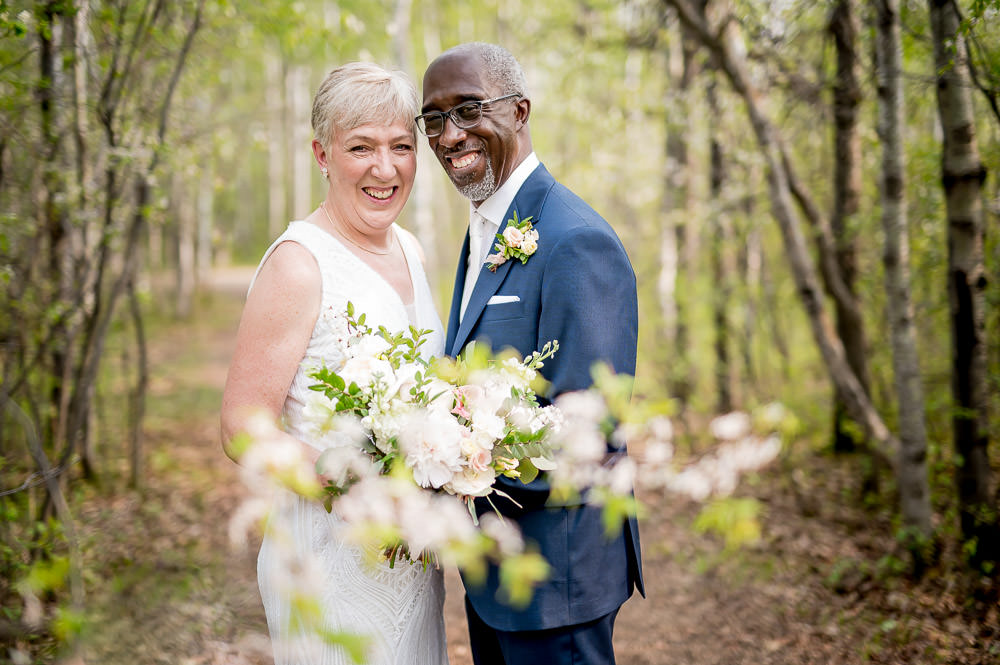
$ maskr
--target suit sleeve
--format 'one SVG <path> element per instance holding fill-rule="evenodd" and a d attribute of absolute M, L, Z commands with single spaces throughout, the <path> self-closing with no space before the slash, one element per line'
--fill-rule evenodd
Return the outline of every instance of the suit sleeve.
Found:
<path fill-rule="evenodd" d="M 589 388 L 592 383 L 591 366 L 602 361 L 610 364 L 616 373 L 635 375 L 637 332 L 637 301 L 635 275 L 623 247 L 608 227 L 582 227 L 566 237 L 556 247 L 543 275 L 541 311 L 539 325 L 539 347 L 551 338 L 559 341 L 560 349 L 543 370 L 543 374 L 551 384 L 547 397 L 553 399 L 561 393 Z"/>
<path fill-rule="evenodd" d="M 635 275 L 623 247 L 609 227 L 578 227 L 566 234 L 552 252 L 543 274 L 537 348 L 552 340 L 559 340 L 559 351 L 547 361 L 541 371 L 550 384 L 547 397 L 554 400 L 561 393 L 585 389 L 592 385 L 591 366 L 602 361 L 610 364 L 616 373 L 635 375 L 637 332 L 637 301 Z M 549 485 L 543 478 L 526 485 L 516 480 L 499 478 L 496 487 L 511 496 L 525 511 L 542 508 L 548 499 Z M 521 511 L 501 499 L 502 511 L 513 516 Z"/>

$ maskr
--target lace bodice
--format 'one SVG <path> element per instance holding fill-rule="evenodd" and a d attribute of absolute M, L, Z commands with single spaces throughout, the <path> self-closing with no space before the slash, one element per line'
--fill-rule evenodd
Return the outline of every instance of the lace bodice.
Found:
<path fill-rule="evenodd" d="M 289 625 L 293 610 L 289 568 L 312 565 L 317 573 L 309 585 L 319 598 L 325 625 L 330 630 L 365 634 L 373 639 L 372 665 L 447 664 L 443 619 L 444 586 L 441 571 L 398 562 L 393 569 L 378 559 L 377 553 L 343 543 L 338 536 L 341 523 L 317 503 L 289 493 L 280 497 L 272 514 L 258 559 L 258 579 L 275 653 L 275 664 L 344 665 L 352 662 L 341 648 L 291 634 Z M 281 242 L 298 242 L 315 256 L 322 278 L 321 310 L 303 359 L 289 389 L 282 414 L 285 429 L 313 447 L 320 447 L 304 435 L 302 412 L 313 382 L 307 372 L 322 363 L 334 368 L 343 362 L 333 328 L 327 324 L 328 315 L 344 310 L 350 300 L 358 313 L 364 312 L 371 326 L 383 325 L 391 331 L 405 330 L 410 324 L 433 331 L 425 344 L 429 356 L 443 353 L 443 331 L 417 251 L 409 236 L 397 231 L 413 284 L 414 298 L 410 313 L 396 291 L 375 271 L 332 236 L 310 222 L 296 221 L 266 250 L 261 266 Z M 293 544 L 292 559 L 282 543 Z"/>

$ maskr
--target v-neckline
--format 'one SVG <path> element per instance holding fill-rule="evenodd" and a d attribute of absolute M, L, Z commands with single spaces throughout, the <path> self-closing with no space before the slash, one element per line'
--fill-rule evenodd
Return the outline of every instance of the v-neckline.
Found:
<path fill-rule="evenodd" d="M 407 248 L 396 224 L 393 224 L 393 232 L 395 233 L 400 246 L 406 268 L 412 294 L 412 299 L 410 303 L 405 303 L 402 294 L 377 270 L 355 254 L 347 245 L 334 235 L 318 225 L 305 221 L 330 240 L 336 243 L 344 253 L 357 263 L 361 265 L 370 272 L 393 294 L 405 313 L 408 306 L 416 307 L 418 298 L 414 273 L 413 264 Z M 409 316 L 404 317 L 409 321 Z"/>

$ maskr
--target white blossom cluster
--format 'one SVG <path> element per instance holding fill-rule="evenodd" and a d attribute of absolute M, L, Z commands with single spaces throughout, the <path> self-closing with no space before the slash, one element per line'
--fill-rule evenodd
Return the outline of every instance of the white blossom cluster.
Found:
<path fill-rule="evenodd" d="M 338 327 L 344 361 L 335 374 L 350 388 L 317 393 L 304 407 L 305 435 L 325 450 L 314 468 L 302 461 L 301 449 L 291 437 L 277 435 L 275 424 L 255 419 L 249 433 L 256 442 L 241 459 L 244 481 L 255 492 L 231 521 L 231 532 L 235 539 L 265 512 L 273 487 L 284 486 L 319 499 L 330 500 L 319 480 L 339 489 L 331 506 L 347 527 L 342 537 L 378 551 L 404 546 L 409 554 L 434 553 L 432 559 L 462 567 L 481 567 L 485 558 L 504 563 L 530 557 L 514 524 L 489 514 L 477 522 L 471 506 L 472 497 L 489 496 L 499 473 L 516 478 L 523 469 L 544 473 L 555 497 L 575 496 L 606 507 L 628 505 L 635 487 L 665 489 L 699 501 L 733 492 L 742 476 L 771 462 L 781 451 L 779 432 L 787 415 L 779 405 L 768 405 L 753 415 L 733 412 L 711 420 L 708 429 L 719 445 L 695 461 L 682 464 L 675 457 L 673 422 L 664 414 L 637 418 L 620 406 L 625 400 L 600 387 L 560 395 L 551 406 L 539 408 L 532 390 L 538 364 L 515 358 L 491 362 L 465 372 L 437 372 L 419 360 L 401 361 L 393 342 L 371 331 L 357 331 L 332 316 L 330 324 Z M 337 411 L 340 399 L 346 399 L 353 407 Z"/>

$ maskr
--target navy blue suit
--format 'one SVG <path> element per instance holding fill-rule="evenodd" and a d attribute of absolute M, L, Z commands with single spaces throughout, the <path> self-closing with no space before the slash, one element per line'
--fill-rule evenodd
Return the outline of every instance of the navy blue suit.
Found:
<path fill-rule="evenodd" d="M 494 272 L 482 269 L 460 325 L 459 312 L 466 272 L 469 243 L 467 236 L 459 260 L 445 348 L 450 355 L 458 355 L 471 340 L 489 344 L 495 352 L 511 346 L 524 356 L 548 342 L 558 340 L 560 348 L 553 358 L 547 359 L 541 373 L 550 382 L 549 397 L 591 386 L 590 366 L 599 360 L 609 363 L 617 373 L 635 374 L 637 309 L 635 276 L 621 242 L 609 225 L 580 198 L 555 181 L 542 164 L 523 183 L 504 219 L 531 217 L 539 236 L 536 253 L 524 264 L 510 259 Z M 636 588 L 643 594 L 638 528 L 635 519 L 627 520 L 618 536 L 609 540 L 604 534 L 599 508 L 587 506 L 547 507 L 548 485 L 541 479 L 527 485 L 501 477 L 497 487 L 520 503 L 520 508 L 500 497 L 492 497 L 501 512 L 517 522 L 527 542 L 534 542 L 553 568 L 550 578 L 537 590 L 527 608 L 515 610 L 498 598 L 497 570 L 491 567 L 486 585 L 474 586 L 466 582 L 467 601 L 485 624 L 500 631 L 533 631 L 582 624 L 613 614 Z M 493 295 L 519 296 L 520 301 L 486 305 Z M 481 499 L 476 502 L 481 515 L 493 509 Z"/>

